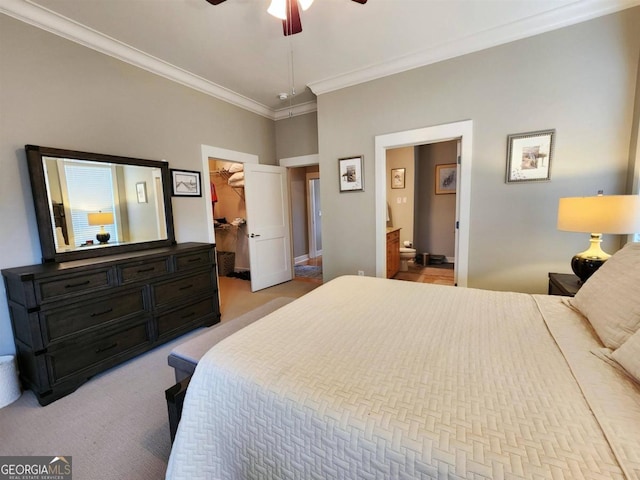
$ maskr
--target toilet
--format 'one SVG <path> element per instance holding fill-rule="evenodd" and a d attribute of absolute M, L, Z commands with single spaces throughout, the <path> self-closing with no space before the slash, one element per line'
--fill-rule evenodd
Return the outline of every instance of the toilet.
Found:
<path fill-rule="evenodd" d="M 411 248 L 407 247 L 400 247 L 400 271 L 408 271 L 408 261 L 414 259 L 416 256 L 416 249 Z"/>

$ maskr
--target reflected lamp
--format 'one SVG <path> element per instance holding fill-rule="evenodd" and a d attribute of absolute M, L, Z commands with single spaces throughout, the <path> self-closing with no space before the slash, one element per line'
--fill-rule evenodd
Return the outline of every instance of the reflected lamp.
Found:
<path fill-rule="evenodd" d="M 110 225 L 114 223 L 114 217 L 113 213 L 109 212 L 99 212 L 95 213 L 88 213 L 88 224 L 91 226 L 100 226 L 101 228 L 100 232 L 96 235 L 96 239 L 102 244 L 107 244 L 110 238 L 110 235 L 104 228 L 105 225 Z"/>
<path fill-rule="evenodd" d="M 565 231 L 590 233 L 590 245 L 588 249 L 575 255 L 571 261 L 572 270 L 580 279 L 583 284 L 610 256 L 601 249 L 602 234 L 630 234 L 640 232 L 640 195 L 599 195 L 589 197 L 568 197 L 559 199 L 557 229 Z"/>

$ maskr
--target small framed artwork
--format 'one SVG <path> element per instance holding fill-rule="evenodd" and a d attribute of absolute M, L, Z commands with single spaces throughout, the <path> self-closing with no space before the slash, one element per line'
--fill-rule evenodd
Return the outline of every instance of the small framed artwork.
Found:
<path fill-rule="evenodd" d="M 200 172 L 196 171 L 180 170 L 171 169 L 172 196 L 202 197 L 201 186 Z"/>
<path fill-rule="evenodd" d="M 391 189 L 405 189 L 405 168 L 396 168 L 391 170 Z"/>
<path fill-rule="evenodd" d="M 137 202 L 140 203 L 148 203 L 147 197 L 146 182 L 138 182 L 136 184 Z"/>
<path fill-rule="evenodd" d="M 340 193 L 345 192 L 364 191 L 363 174 L 363 156 L 357 156 L 355 157 L 347 157 L 339 159 L 339 177 Z"/>
<path fill-rule="evenodd" d="M 550 180 L 550 169 L 553 151 L 555 130 L 553 129 L 541 131 L 508 135 L 506 179 L 506 183 L 526 182 L 535 181 L 546 181 Z"/>
<path fill-rule="evenodd" d="M 456 194 L 457 169 L 457 165 L 455 164 L 441 164 L 435 166 L 435 194 L 439 195 L 442 194 Z"/>

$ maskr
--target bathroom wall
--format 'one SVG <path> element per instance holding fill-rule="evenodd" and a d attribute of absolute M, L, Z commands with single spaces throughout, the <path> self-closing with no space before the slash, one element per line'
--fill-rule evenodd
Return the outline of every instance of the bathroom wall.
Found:
<path fill-rule="evenodd" d="M 455 236 L 456 194 L 435 194 L 435 171 L 436 165 L 456 163 L 457 153 L 457 140 L 450 141 L 418 146 L 416 158 L 416 204 L 414 245 L 418 253 L 425 253 L 445 255 L 450 263 L 455 261 Z"/>
<path fill-rule="evenodd" d="M 400 227 L 400 241 L 402 246 L 404 241 L 414 241 L 414 147 L 402 147 L 404 148 L 391 149 L 387 151 L 387 167 L 386 171 L 387 177 L 387 202 L 390 208 L 390 220 L 386 226 Z M 397 189 L 391 188 L 392 175 L 391 170 L 398 168 L 405 168 L 405 188 L 401 189 Z"/>

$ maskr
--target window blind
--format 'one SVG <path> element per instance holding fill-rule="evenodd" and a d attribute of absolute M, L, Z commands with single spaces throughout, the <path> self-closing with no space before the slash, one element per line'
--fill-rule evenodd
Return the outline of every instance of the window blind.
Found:
<path fill-rule="evenodd" d="M 105 230 L 111 235 L 110 243 L 118 240 L 116 212 L 113 194 L 113 179 L 111 167 L 87 165 L 83 162 L 65 161 L 64 165 L 74 236 L 74 246 L 80 246 L 88 240 L 96 241 L 96 235 L 100 230 L 100 226 L 89 226 L 88 221 L 88 213 L 101 212 L 114 214 L 114 224 L 104 226 Z"/>

